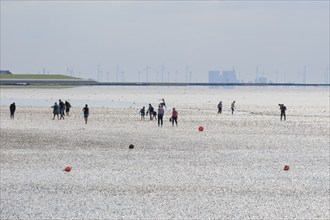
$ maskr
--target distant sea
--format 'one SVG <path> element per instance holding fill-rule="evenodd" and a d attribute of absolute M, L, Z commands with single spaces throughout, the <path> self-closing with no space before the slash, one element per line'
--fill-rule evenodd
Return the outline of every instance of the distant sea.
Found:
<path fill-rule="evenodd" d="M 60 99 L 64 101 L 68 100 L 75 106 L 84 106 L 87 102 L 90 106 L 97 107 L 124 108 L 130 108 L 139 107 L 146 105 L 146 101 L 132 100 L 125 100 L 125 98 L 116 97 L 110 99 L 104 96 L 114 93 L 118 94 L 119 91 L 125 91 L 125 94 L 136 94 L 154 96 L 155 101 L 156 100 L 166 95 L 167 91 L 184 97 L 185 94 L 202 92 L 207 94 L 209 92 L 213 94 L 218 92 L 220 98 L 222 93 L 231 93 L 231 91 L 238 93 L 244 93 L 250 91 L 280 91 L 284 90 L 288 92 L 299 92 L 299 90 L 308 91 L 318 90 L 325 91 L 329 91 L 329 87 L 302 87 L 282 86 L 274 87 L 260 86 L 254 87 L 250 86 L 246 87 L 238 86 L 240 87 L 206 86 L 81 86 L 83 87 L 63 88 L 39 88 L 41 89 L 35 88 L 1 88 L 1 94 L 0 105 L 7 106 L 14 102 L 19 106 L 37 106 L 44 107 L 51 106 Z"/>

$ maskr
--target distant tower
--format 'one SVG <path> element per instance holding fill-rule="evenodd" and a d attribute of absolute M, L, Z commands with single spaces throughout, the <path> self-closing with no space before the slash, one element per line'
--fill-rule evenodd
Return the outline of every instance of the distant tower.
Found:
<path fill-rule="evenodd" d="M 121 71 L 121 82 L 124 82 L 125 78 L 124 77 L 125 72 L 123 71 Z"/>
<path fill-rule="evenodd" d="M 164 66 L 162 64 L 161 71 L 161 81 L 163 84 L 163 78 L 164 70 Z"/>
<path fill-rule="evenodd" d="M 255 81 L 257 82 L 259 75 L 258 77 L 259 72 L 258 74 L 259 69 L 257 65 L 256 67 L 256 80 Z"/>
<path fill-rule="evenodd" d="M 186 64 L 186 70 L 185 75 L 186 73 L 185 77 L 185 81 L 187 84 L 188 78 L 188 66 Z"/>
<path fill-rule="evenodd" d="M 329 78 L 330 80 L 329 75 L 329 66 L 327 66 L 325 72 L 324 81 L 325 79 L 325 84 L 330 84 L 330 82 Z"/>
<path fill-rule="evenodd" d="M 70 69 L 67 65 L 66 74 L 66 75 L 71 76 L 75 75 L 74 74 L 74 72 L 73 68 Z"/>
<path fill-rule="evenodd" d="M 146 71 L 146 82 L 148 82 L 148 81 L 149 75 L 148 77 L 149 73 L 149 68 L 147 64 Z"/>
<path fill-rule="evenodd" d="M 100 64 L 98 64 L 97 75 L 97 80 L 100 81 Z"/>
<path fill-rule="evenodd" d="M 116 71 L 116 81 L 119 82 L 119 68 L 117 64 Z"/>
<path fill-rule="evenodd" d="M 177 82 L 177 77 L 178 71 L 176 69 L 175 76 L 175 82 Z"/>
<path fill-rule="evenodd" d="M 278 70 L 276 70 L 275 77 L 275 82 L 278 83 Z"/>
<path fill-rule="evenodd" d="M 304 66 L 303 77 L 303 84 L 306 84 L 306 65 Z"/>

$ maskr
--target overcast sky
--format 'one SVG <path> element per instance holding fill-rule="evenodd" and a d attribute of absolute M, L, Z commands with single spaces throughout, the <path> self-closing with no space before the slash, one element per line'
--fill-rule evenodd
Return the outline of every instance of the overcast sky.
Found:
<path fill-rule="evenodd" d="M 245 82 L 254 80 L 258 72 L 258 76 L 264 75 L 274 82 L 284 82 L 302 82 L 304 69 L 306 65 L 306 82 L 311 83 L 323 83 L 329 63 L 329 1 L 198 1 L 82 1 L 1 1 L 1 69 L 9 70 L 17 74 L 37 73 L 64 74 L 68 73 L 85 78 L 90 78 L 103 80 L 146 81 L 148 72 L 148 81 L 162 81 L 161 75 L 163 71 L 163 81 L 186 81 L 186 69 L 191 73 L 191 82 L 207 82 L 207 74 L 209 70 L 230 70 L 235 68 L 239 78 Z"/>

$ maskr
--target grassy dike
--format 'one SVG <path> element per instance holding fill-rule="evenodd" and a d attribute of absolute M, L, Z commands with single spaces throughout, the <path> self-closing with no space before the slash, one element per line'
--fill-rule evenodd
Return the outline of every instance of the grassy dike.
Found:
<path fill-rule="evenodd" d="M 51 75 L 49 74 L 9 74 L 7 75 L 0 75 L 0 85 L 2 88 L 5 87 L 41 87 L 69 87 L 76 86 L 95 85 L 98 83 L 92 80 L 86 80 L 79 78 L 56 74 Z"/>
<path fill-rule="evenodd" d="M 56 74 L 51 75 L 47 74 L 3 74 L 1 75 L 0 76 L 0 80 L 3 79 L 37 79 L 48 80 L 46 79 L 53 80 L 55 79 L 58 80 L 77 79 L 81 79 L 79 78 L 62 75 Z"/>

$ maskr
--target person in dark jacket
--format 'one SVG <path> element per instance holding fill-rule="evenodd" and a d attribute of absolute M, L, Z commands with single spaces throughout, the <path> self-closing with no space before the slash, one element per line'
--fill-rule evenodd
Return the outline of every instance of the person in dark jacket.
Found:
<path fill-rule="evenodd" d="M 145 111 L 145 107 L 143 105 L 143 107 L 140 111 L 141 119 L 142 120 L 140 121 L 145 120 L 145 116 L 146 112 Z"/>
<path fill-rule="evenodd" d="M 64 114 L 65 109 L 65 105 L 63 101 L 62 102 L 60 98 L 59 103 L 60 117 L 60 119 L 64 119 L 64 116 L 65 112 Z"/>
<path fill-rule="evenodd" d="M 220 101 L 217 107 L 218 107 L 218 114 L 221 114 L 222 112 L 222 101 Z"/>
<path fill-rule="evenodd" d="M 87 122 L 89 114 L 89 109 L 87 103 L 84 108 L 82 110 L 84 115 L 85 123 L 86 125 L 87 123 Z"/>
<path fill-rule="evenodd" d="M 15 102 L 11 104 L 10 107 L 10 118 L 13 119 L 14 119 L 14 114 L 16 110 L 16 107 Z"/>
<path fill-rule="evenodd" d="M 164 98 L 162 98 L 160 104 L 158 105 L 163 105 L 161 106 L 167 108 L 166 105 Z"/>
<path fill-rule="evenodd" d="M 283 117 L 285 122 L 286 118 L 286 114 L 285 111 L 287 110 L 285 105 L 283 104 L 279 104 L 280 108 L 279 108 L 281 112 L 280 121 L 281 119 L 281 122 Z"/>
<path fill-rule="evenodd" d="M 71 104 L 67 101 L 65 101 L 65 111 L 67 116 L 69 116 L 69 112 L 71 107 Z"/>
<path fill-rule="evenodd" d="M 236 107 L 235 106 L 235 101 L 233 101 L 231 105 L 231 107 L 232 115 L 234 112 Z"/>
<path fill-rule="evenodd" d="M 164 110 L 163 105 L 159 105 L 158 110 L 158 127 L 163 126 L 163 122 Z"/>
<path fill-rule="evenodd" d="M 152 105 L 150 104 L 149 103 L 148 111 L 147 112 L 147 116 L 149 113 L 150 119 L 151 120 L 153 120 L 154 113 L 154 109 Z"/>
<path fill-rule="evenodd" d="M 56 101 L 55 104 L 52 106 L 53 110 L 53 121 L 55 118 L 56 115 L 59 120 L 59 106 Z"/>

